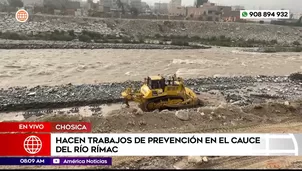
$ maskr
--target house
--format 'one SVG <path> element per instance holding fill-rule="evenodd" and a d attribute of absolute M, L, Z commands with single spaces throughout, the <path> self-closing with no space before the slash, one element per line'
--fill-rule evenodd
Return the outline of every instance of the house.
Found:
<path fill-rule="evenodd" d="M 187 8 L 185 7 L 173 7 L 175 8 L 170 8 L 169 11 L 169 15 L 172 16 L 187 16 Z"/>
<path fill-rule="evenodd" d="M 230 11 L 226 13 L 224 13 L 222 17 L 223 21 L 230 22 L 235 22 L 241 20 L 240 17 L 240 11 Z"/>

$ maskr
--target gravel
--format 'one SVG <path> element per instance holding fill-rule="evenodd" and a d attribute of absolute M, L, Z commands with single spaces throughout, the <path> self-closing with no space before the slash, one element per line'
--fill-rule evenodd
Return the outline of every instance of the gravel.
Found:
<path fill-rule="evenodd" d="M 290 79 L 294 81 L 298 81 L 302 82 L 302 72 L 298 72 L 296 73 L 292 73 L 289 77 Z"/>
<path fill-rule="evenodd" d="M 0 111 L 12 111 L 29 109 L 52 108 L 69 107 L 73 106 L 96 105 L 111 103 L 122 102 L 123 100 L 120 93 L 127 87 L 131 86 L 137 89 L 141 84 L 141 82 L 133 81 L 128 81 L 121 83 L 112 83 L 92 85 L 93 84 L 74 85 L 70 84 L 66 85 L 50 86 L 38 86 L 33 88 L 21 87 L 12 87 L 8 89 L 0 89 Z M 226 77 L 193 79 L 185 80 L 185 84 L 197 92 L 208 92 L 216 90 L 222 94 L 228 102 L 238 105 L 247 105 L 253 103 L 260 103 L 268 99 L 279 100 L 295 100 L 302 97 L 302 88 L 300 82 L 290 80 L 288 77 L 282 76 L 268 77 L 270 76 L 259 76 L 257 77 Z"/>

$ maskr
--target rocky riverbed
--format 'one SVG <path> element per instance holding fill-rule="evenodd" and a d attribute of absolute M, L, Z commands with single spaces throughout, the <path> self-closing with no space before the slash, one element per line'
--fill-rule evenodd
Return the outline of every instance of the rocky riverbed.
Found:
<path fill-rule="evenodd" d="M 84 30 L 96 32 L 106 35 L 125 36 L 153 36 L 157 35 L 161 36 L 174 35 L 180 36 L 178 35 L 198 36 L 202 38 L 207 38 L 223 36 L 231 38 L 232 40 L 241 39 L 247 39 L 269 41 L 273 40 L 278 42 L 280 44 L 285 44 L 296 41 L 302 43 L 302 29 L 298 27 L 279 26 L 275 25 L 250 23 L 230 23 L 208 22 L 186 21 L 174 21 L 152 20 L 139 20 L 117 19 L 85 18 L 69 17 L 42 15 L 32 15 L 28 23 L 19 23 L 14 19 L 14 14 L 9 15 L 1 13 L 0 16 L 0 28 L 2 32 L 9 31 L 31 35 L 37 35 L 44 32 L 52 32 L 55 30 L 61 30 L 65 31 L 72 30 L 76 33 L 80 33 Z"/>
<path fill-rule="evenodd" d="M 141 84 L 141 82 L 135 81 L 130 81 L 126 82 L 120 83 L 97 84 L 93 85 L 89 84 L 84 85 L 72 85 L 72 84 L 56 86 L 39 86 L 31 88 L 21 87 L 15 87 L 0 90 L 0 111 L 7 111 L 42 108 L 51 108 L 90 105 L 98 105 L 108 103 L 112 103 L 121 102 L 122 100 L 120 93 L 127 87 L 131 86 L 134 88 L 138 88 Z M 275 76 L 276 77 L 262 76 L 253 77 L 245 76 L 243 77 L 227 77 L 211 78 L 189 79 L 185 81 L 186 85 L 198 93 L 199 92 L 207 92 L 212 94 L 223 95 L 226 101 L 238 105 L 246 105 L 254 103 L 262 103 L 268 100 L 296 100 L 302 97 L 302 90 L 300 82 L 290 80 L 289 77 Z"/>
<path fill-rule="evenodd" d="M 10 40 L 0 39 L 0 49 L 176 49 L 180 50 L 181 49 L 207 49 L 212 47 L 200 45 L 196 46 L 184 46 L 170 45 L 148 44 L 132 44 L 130 43 L 126 44 L 120 43 L 116 44 L 112 43 L 89 43 L 81 42 L 59 41 L 54 41 L 32 40 Z"/>

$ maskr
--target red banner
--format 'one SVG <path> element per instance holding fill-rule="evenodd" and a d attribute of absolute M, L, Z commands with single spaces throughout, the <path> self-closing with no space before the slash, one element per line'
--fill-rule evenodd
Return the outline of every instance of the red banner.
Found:
<path fill-rule="evenodd" d="M 50 156 L 51 154 L 51 135 L 49 134 L 0 134 L 0 156 Z"/>
<path fill-rule="evenodd" d="M 55 132 L 64 132 L 69 133 L 67 132 L 80 133 L 87 133 L 91 132 L 91 124 L 88 122 L 0 122 L 0 132 L 33 132 L 37 133 L 37 132 L 41 133 L 42 132 L 46 133 Z"/>
<path fill-rule="evenodd" d="M 54 132 L 58 133 L 59 132 L 63 132 L 70 133 L 68 132 L 79 133 L 90 133 L 91 131 L 91 124 L 88 122 L 52 122 L 51 125 L 51 131 Z"/>

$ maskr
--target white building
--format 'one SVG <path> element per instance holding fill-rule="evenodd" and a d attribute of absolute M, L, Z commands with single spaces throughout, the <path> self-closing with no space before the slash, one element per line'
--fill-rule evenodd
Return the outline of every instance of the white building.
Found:
<path fill-rule="evenodd" d="M 182 1 L 180 0 L 170 0 L 169 5 L 169 9 L 174 9 L 178 7 L 182 7 L 181 6 Z"/>
<path fill-rule="evenodd" d="M 154 12 L 160 14 L 168 14 L 169 9 L 168 11 L 168 5 L 169 7 L 168 3 L 154 3 Z"/>
<path fill-rule="evenodd" d="M 232 6 L 232 11 L 235 11 L 244 10 L 244 6 Z"/>

